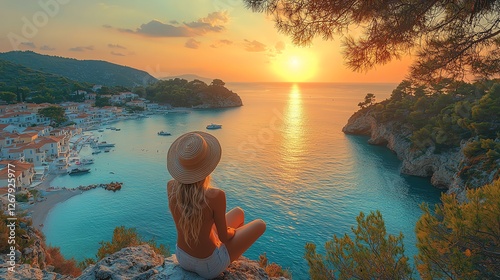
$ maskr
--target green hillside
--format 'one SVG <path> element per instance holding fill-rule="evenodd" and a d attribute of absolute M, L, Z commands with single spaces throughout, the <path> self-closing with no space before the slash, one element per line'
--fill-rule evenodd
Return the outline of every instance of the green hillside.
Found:
<path fill-rule="evenodd" d="M 118 86 L 133 87 L 139 85 L 147 85 L 157 80 L 155 78 L 144 71 L 103 61 L 91 60 L 80 60 L 55 56 L 42 55 L 31 51 L 11 51 L 13 52 L 0 53 L 0 59 L 6 60 L 33 69 L 62 76 L 76 81 L 109 86 Z"/>
<path fill-rule="evenodd" d="M 0 59 L 0 93 L 12 93 L 16 95 L 19 101 L 22 96 L 22 100 L 33 101 L 38 103 L 43 102 L 55 103 L 70 100 L 75 101 L 69 94 L 77 90 L 83 90 L 91 88 L 91 84 L 74 81 L 62 76 L 46 73 L 28 68 L 24 66 Z M 7 100 L 0 97 L 0 99 L 10 102 L 14 102 L 16 100 Z"/>

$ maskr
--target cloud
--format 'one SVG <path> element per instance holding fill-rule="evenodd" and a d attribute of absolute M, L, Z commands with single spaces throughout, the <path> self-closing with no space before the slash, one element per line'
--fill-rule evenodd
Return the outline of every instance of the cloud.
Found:
<path fill-rule="evenodd" d="M 196 39 L 191 38 L 186 41 L 185 46 L 187 48 L 198 49 L 201 44 L 201 42 L 194 40 Z"/>
<path fill-rule="evenodd" d="M 167 23 L 154 19 L 147 23 L 143 24 L 135 30 L 126 28 L 116 28 L 121 32 L 138 34 L 151 37 L 186 37 L 199 36 L 211 32 L 219 33 L 225 30 L 225 26 L 229 21 L 229 17 L 227 11 L 223 11 L 219 12 L 214 12 L 209 14 L 205 17 L 197 20 L 196 21 L 180 23 L 176 20 L 172 20 Z M 105 25 L 106 29 L 112 26 Z"/>
<path fill-rule="evenodd" d="M 30 48 L 35 49 L 36 47 L 36 45 L 32 42 L 21 42 L 20 45 L 26 48 Z"/>
<path fill-rule="evenodd" d="M 266 51 L 266 45 L 262 43 L 255 40 L 251 41 L 245 39 L 245 50 L 249 52 L 261 52 Z"/>
<path fill-rule="evenodd" d="M 225 45 L 229 45 L 233 44 L 233 41 L 232 41 L 225 39 L 221 39 L 223 40 L 220 40 L 210 45 L 210 47 L 214 48 L 218 48 L 221 47 Z"/>
<path fill-rule="evenodd" d="M 94 49 L 94 47 L 92 46 L 77 46 L 79 47 L 74 47 L 69 49 L 69 51 L 80 52 L 89 51 L 93 51 Z"/>
<path fill-rule="evenodd" d="M 118 44 L 108 44 L 109 49 L 110 48 L 119 49 L 127 49 L 127 48 Z"/>
<path fill-rule="evenodd" d="M 275 48 L 276 52 L 279 54 L 281 54 L 284 49 L 285 51 L 286 46 L 284 42 L 280 41 L 276 43 Z"/>
<path fill-rule="evenodd" d="M 57 49 L 52 47 L 51 47 L 47 45 L 42 45 L 44 46 L 40 47 L 40 50 L 51 51 L 53 51 Z"/>
<path fill-rule="evenodd" d="M 135 31 L 131 29 L 119 28 L 117 29 L 121 32 L 128 33 L 136 33 Z"/>
<path fill-rule="evenodd" d="M 142 24 L 135 32 L 133 30 L 132 32 L 154 37 L 187 37 L 191 35 L 189 31 L 186 27 L 182 26 L 176 26 L 169 24 L 163 23 L 157 20 L 153 20 L 146 24 Z M 126 29 L 125 32 L 129 32 Z"/>
<path fill-rule="evenodd" d="M 186 26 L 189 27 L 190 31 L 194 34 L 202 35 L 209 32 L 219 32 L 224 31 L 225 27 L 221 25 L 212 25 L 208 23 L 202 22 L 196 21 L 198 22 L 185 23 Z"/>
<path fill-rule="evenodd" d="M 225 30 L 225 24 L 229 21 L 229 17 L 227 11 L 218 11 L 220 12 L 215 12 L 208 14 L 208 16 L 200 19 L 194 22 L 188 23 L 184 23 L 190 28 L 194 30 L 192 31 L 204 34 L 208 32 L 220 32 Z"/>
<path fill-rule="evenodd" d="M 112 51 L 111 54 L 117 56 L 126 56 L 124 54 L 117 52 Z"/>

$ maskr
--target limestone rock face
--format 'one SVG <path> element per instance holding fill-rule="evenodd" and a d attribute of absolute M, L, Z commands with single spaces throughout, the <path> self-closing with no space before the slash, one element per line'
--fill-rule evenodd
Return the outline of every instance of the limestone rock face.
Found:
<path fill-rule="evenodd" d="M 14 272 L 8 272 L 6 268 L 0 268 L 0 279 L 25 280 L 73 280 L 74 277 L 61 275 L 56 273 L 50 272 L 36 268 L 26 264 L 24 264 L 16 267 Z"/>
<path fill-rule="evenodd" d="M 149 245 L 141 245 L 141 246 L 125 248 L 114 254 L 101 260 L 100 261 L 84 270 L 81 276 L 76 279 L 80 280 L 129 279 L 151 279 L 152 276 L 159 272 L 154 268 L 163 264 L 164 258 L 160 255 L 155 253 Z"/>
<path fill-rule="evenodd" d="M 438 188 L 451 189 L 457 193 L 462 193 L 465 187 L 463 183 L 458 176 L 459 166 L 463 160 L 464 156 L 462 150 L 463 146 L 459 148 L 438 154 L 434 153 L 434 147 L 431 147 L 424 151 L 416 151 L 411 148 L 411 144 L 409 140 L 410 132 L 398 130 L 394 128 L 395 122 L 379 123 L 373 116 L 370 110 L 363 110 L 354 114 L 343 128 L 343 132 L 347 134 L 362 135 L 366 135 L 370 136 L 369 143 L 376 145 L 384 145 L 396 153 L 398 157 L 402 162 L 401 173 L 411 175 L 431 178 L 431 183 Z"/>

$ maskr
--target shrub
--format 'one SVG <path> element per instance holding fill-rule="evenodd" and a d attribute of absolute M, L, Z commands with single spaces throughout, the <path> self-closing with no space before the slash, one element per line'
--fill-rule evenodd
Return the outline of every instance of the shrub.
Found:
<path fill-rule="evenodd" d="M 427 205 L 421 205 L 424 213 L 416 225 L 418 254 L 415 258 L 418 270 L 423 279 L 498 279 L 500 267 L 500 179 L 493 183 L 476 189 L 467 190 L 467 202 L 459 203 L 454 195 L 443 194 L 442 199 L 443 205 L 437 205 L 433 214 Z"/>
<path fill-rule="evenodd" d="M 154 240 L 150 240 L 146 241 L 141 238 L 137 233 L 135 228 L 125 228 L 124 226 L 120 226 L 115 228 L 113 232 L 112 242 L 106 242 L 104 241 L 100 242 L 101 246 L 98 250 L 97 255 L 98 260 L 117 252 L 124 248 L 134 246 L 145 244 L 149 244 L 153 249 L 157 253 L 167 256 L 169 255 L 168 249 L 162 244 L 158 246 Z"/>
<path fill-rule="evenodd" d="M 292 278 L 290 273 L 287 268 L 285 270 L 279 265 L 275 263 L 268 263 L 268 259 L 265 253 L 259 256 L 259 266 L 265 270 L 269 277 L 284 277 L 290 279 Z"/>
<path fill-rule="evenodd" d="M 54 272 L 59 273 L 65 275 L 70 275 L 76 277 L 80 275 L 82 271 L 77 265 L 77 261 L 73 258 L 66 260 L 61 253 L 59 247 L 50 247 L 45 251 L 47 252 L 46 259 L 46 264 L 54 266 Z"/>
<path fill-rule="evenodd" d="M 312 243 L 307 243 L 305 257 L 309 266 L 309 271 L 311 279 L 323 279 L 327 280 L 334 279 L 412 279 L 412 271 L 408 263 L 408 258 L 404 254 L 403 236 L 401 232 L 399 236 L 387 235 L 385 225 L 381 214 L 378 210 L 377 212 L 371 212 L 367 217 L 362 212 L 357 218 L 358 228 L 352 228 L 355 238 L 353 241 L 347 234 L 340 238 L 334 235 L 333 240 L 327 241 L 325 245 L 326 255 L 316 254 L 316 246 Z"/>

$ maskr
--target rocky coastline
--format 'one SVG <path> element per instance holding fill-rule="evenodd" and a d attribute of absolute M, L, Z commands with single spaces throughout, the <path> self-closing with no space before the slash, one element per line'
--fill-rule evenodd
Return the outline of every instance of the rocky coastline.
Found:
<path fill-rule="evenodd" d="M 347 123 L 342 130 L 345 134 L 370 136 L 368 143 L 375 145 L 383 145 L 393 151 L 402 162 L 401 173 L 404 174 L 423 177 L 430 177 L 432 184 L 438 188 L 445 189 L 450 193 L 455 193 L 460 196 L 464 196 L 465 187 L 464 182 L 460 179 L 459 174 L 460 167 L 464 160 L 464 156 L 463 149 L 467 142 L 463 141 L 460 147 L 439 153 L 434 153 L 436 147 L 430 147 L 424 151 L 420 151 L 412 148 L 409 138 L 411 135 L 411 131 L 403 131 L 395 129 L 396 121 L 384 123 L 378 122 L 373 113 L 373 109 L 367 108 L 359 111 L 350 117 Z"/>
<path fill-rule="evenodd" d="M 24 264 L 16 266 L 14 272 L 8 272 L 7 264 L 4 260 L 0 260 L 0 275 L 7 275 L 8 279 L 25 280 L 39 279 L 64 280 L 95 280 L 118 279 L 132 279 L 155 280 L 169 279 L 174 280 L 200 280 L 204 279 L 194 273 L 183 270 L 178 264 L 175 254 L 167 258 L 157 253 L 148 245 L 143 245 L 125 248 L 113 254 L 86 268 L 79 277 L 74 277 L 66 275 L 62 275 L 53 271 L 54 267 L 45 264 L 43 261 L 46 251 L 42 247 L 40 237 L 33 233 L 31 236 L 38 239 L 34 248 L 27 248 L 22 252 L 16 251 L 16 258 L 21 258 L 22 255 L 28 254 L 34 257 L 32 264 Z M 260 267 L 258 262 L 243 257 L 239 257 L 241 258 L 235 261 L 219 276 L 214 279 L 221 280 L 244 280 L 248 279 L 263 280 L 288 280 L 284 277 L 271 277 Z"/>

